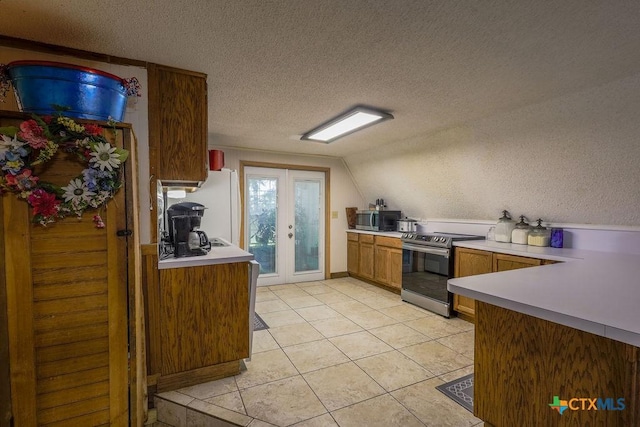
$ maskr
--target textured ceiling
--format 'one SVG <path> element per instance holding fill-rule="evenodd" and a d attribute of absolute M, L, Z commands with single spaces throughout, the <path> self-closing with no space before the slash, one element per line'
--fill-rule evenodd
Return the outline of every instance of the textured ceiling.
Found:
<path fill-rule="evenodd" d="M 1 34 L 203 72 L 208 75 L 210 142 L 218 145 L 344 157 L 381 145 L 429 134 L 465 122 L 604 83 L 640 72 L 640 2 L 633 0 L 492 1 L 452 0 L 127 0 L 0 0 Z M 297 141 L 299 135 L 355 104 L 365 104 L 389 110 L 396 118 L 329 144 Z"/>

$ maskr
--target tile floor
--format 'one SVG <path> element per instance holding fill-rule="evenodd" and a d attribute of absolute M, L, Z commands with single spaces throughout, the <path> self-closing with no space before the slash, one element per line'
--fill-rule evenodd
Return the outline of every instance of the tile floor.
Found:
<path fill-rule="evenodd" d="M 248 369 L 237 376 L 161 394 L 156 399 L 158 411 L 158 426 L 218 426 L 237 425 L 255 427 L 295 425 L 299 427 L 334 426 L 346 427 L 357 426 L 469 426 L 482 425 L 481 421 L 437 390 L 435 386 L 473 372 L 474 325 L 456 318 L 446 319 L 401 301 L 400 296 L 352 278 L 341 279 L 257 288 L 256 310 L 268 325 L 270 329 L 254 332 L 252 361 L 246 363 Z"/>

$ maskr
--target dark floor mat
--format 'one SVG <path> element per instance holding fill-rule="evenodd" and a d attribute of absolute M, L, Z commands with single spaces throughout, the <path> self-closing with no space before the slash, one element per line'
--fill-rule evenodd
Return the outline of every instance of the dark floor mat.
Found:
<path fill-rule="evenodd" d="M 260 316 L 256 313 L 254 313 L 254 331 L 264 330 L 265 329 L 269 329 L 269 327 Z"/>
<path fill-rule="evenodd" d="M 473 373 L 450 382 L 437 386 L 436 389 L 437 389 L 472 413 L 473 413 L 473 400 L 474 378 Z"/>

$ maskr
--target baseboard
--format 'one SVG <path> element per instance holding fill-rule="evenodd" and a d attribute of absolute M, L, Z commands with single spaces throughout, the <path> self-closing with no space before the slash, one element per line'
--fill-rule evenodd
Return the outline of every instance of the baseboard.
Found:
<path fill-rule="evenodd" d="M 330 273 L 330 279 L 334 279 L 339 278 L 349 277 L 349 273 L 345 271 L 344 272 L 340 272 Z"/>

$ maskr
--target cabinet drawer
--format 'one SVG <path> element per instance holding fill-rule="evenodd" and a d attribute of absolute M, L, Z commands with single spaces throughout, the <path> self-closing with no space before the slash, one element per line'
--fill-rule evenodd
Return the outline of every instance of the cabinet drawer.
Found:
<path fill-rule="evenodd" d="M 368 243 L 373 244 L 374 242 L 374 235 L 368 234 L 361 234 L 359 235 L 360 239 L 359 238 L 360 243 Z"/>
<path fill-rule="evenodd" d="M 381 246 L 386 246 L 394 248 L 402 248 L 402 241 L 398 238 L 382 236 L 375 236 L 375 241 L 376 245 Z"/>
<path fill-rule="evenodd" d="M 347 240 L 350 241 L 356 241 L 356 243 L 359 239 L 359 235 L 358 233 L 354 233 L 348 232 L 347 235 Z"/>

